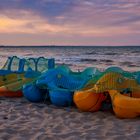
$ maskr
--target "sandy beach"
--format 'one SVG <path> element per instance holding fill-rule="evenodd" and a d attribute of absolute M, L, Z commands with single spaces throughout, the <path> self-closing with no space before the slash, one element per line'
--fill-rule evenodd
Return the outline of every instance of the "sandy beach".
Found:
<path fill-rule="evenodd" d="M 140 140 L 140 0 L 0 0 L 0 92 L 0 140 Z M 139 115 L 139 117 L 132 119 L 121 119 L 116 117 L 111 107 L 110 101 L 117 116 L 129 118 Z M 104 110 L 109 108 L 110 110 L 106 111 L 90 112 L 83 112 L 77 109 L 86 110 Z M 29 101 L 41 101 L 50 98 L 53 104 L 49 102 L 35 103 Z M 67 107 L 58 107 L 53 105 L 63 106 L 72 104 L 73 102 L 78 106 Z M 24 93 L 24 97 L 18 98 L 5 98 L 8 97 L 18 97 Z M 58 67 L 56 71 L 52 69 Z"/>
<path fill-rule="evenodd" d="M 111 140 L 119 140 L 117 139 L 129 140 L 133 139 L 138 140 L 140 139 L 140 123 L 139 118 L 133 119 L 120 119 L 116 118 L 112 112 L 101 112 L 101 111 L 93 113 L 85 112 L 81 112 L 77 109 L 75 107 L 63 108 L 56 107 L 48 103 L 44 104 L 45 103 L 32 103 L 28 101 L 24 98 L 0 98 L 0 139 L 3 140 L 57 140 L 61 139 L 74 140 L 94 140 L 98 139 Z"/>
<path fill-rule="evenodd" d="M 49 103 L 32 103 L 28 101 L 24 98 L 4 98 L 0 97 L 0 140 L 60 140 L 58 139 L 66 140 L 101 140 L 99 139 L 108 140 L 140 140 L 140 118 L 132 119 L 119 119 L 111 112 L 101 112 L 101 111 L 93 113 L 79 111 L 76 107 L 62 108 L 56 107 Z M 23 47 L 18 47 L 16 48 L 8 48 L 8 52 L 4 47 L 1 51 L 1 55 L 0 64 L 3 64 L 8 56 L 12 56 L 14 52 L 21 56 L 28 56 L 29 53 L 31 57 L 40 55 L 47 56 L 45 57 L 55 56 L 56 62 L 58 63 L 62 62 L 70 65 L 76 69 L 82 69 L 93 66 L 99 68 L 98 66 L 102 66 L 103 68 L 107 68 L 107 65 L 112 65 L 115 63 L 118 67 L 121 62 L 126 63 L 129 59 L 132 64 L 138 67 L 131 67 L 127 65 L 126 69 L 135 71 L 136 70 L 138 71 L 140 66 L 139 59 L 140 53 L 139 48 L 131 49 L 131 47 L 125 48 L 102 48 L 98 48 L 90 47 L 86 49 L 81 47 L 80 50 L 78 47 L 73 48 L 57 47 L 53 49 L 48 47 L 36 48 L 29 47 L 28 51 Z M 116 55 L 112 55 L 112 52 L 118 53 Z M 90 61 L 90 60 L 98 59 L 94 62 Z M 125 56 L 126 51 L 129 55 Z M 106 60 L 114 61 L 112 63 Z M 62 51 L 64 55 L 62 57 Z"/>

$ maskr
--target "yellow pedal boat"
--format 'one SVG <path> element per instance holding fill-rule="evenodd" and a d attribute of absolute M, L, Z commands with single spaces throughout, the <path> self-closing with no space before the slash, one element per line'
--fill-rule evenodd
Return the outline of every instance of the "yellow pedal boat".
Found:
<path fill-rule="evenodd" d="M 94 112 L 99 110 L 101 108 L 102 100 L 103 102 L 106 98 L 106 96 L 102 93 L 98 93 L 98 94 L 91 90 L 85 90 L 81 91 L 76 91 L 74 94 L 74 102 L 79 109 L 79 110 L 84 111 Z"/>
<path fill-rule="evenodd" d="M 34 78 L 27 78 L 26 79 L 25 74 L 21 74 L 11 73 L 13 74 L 8 74 L 4 76 L 0 76 L 0 96 L 11 97 L 20 97 L 22 96 L 22 92 L 21 89 L 24 84 L 32 82 L 32 81 L 36 79 Z"/>
<path fill-rule="evenodd" d="M 129 88 L 132 92 L 133 97 L 140 97 L 140 86 L 136 81 L 135 79 L 131 79 L 123 76 L 122 74 L 115 72 L 110 72 L 105 74 L 97 81 L 97 82 L 88 88 L 88 86 L 83 89 L 79 91 L 76 91 L 74 95 L 74 101 L 76 105 L 80 110 L 85 111 L 95 111 L 99 110 L 102 102 L 103 101 L 107 98 L 106 97 L 103 93 L 106 92 L 104 93 L 108 92 L 108 90 L 111 97 L 112 99 L 113 93 L 111 92 L 110 91 L 115 90 L 119 92 L 120 97 L 123 97 L 131 99 L 133 98 L 129 97 L 120 94 L 120 92 L 124 90 Z M 135 105 L 132 104 L 131 108 L 135 108 Z M 126 117 L 127 119 L 127 116 L 124 115 L 124 119 Z M 135 99 L 138 100 L 140 99 Z M 112 101 L 113 103 L 113 100 Z"/>
<path fill-rule="evenodd" d="M 131 96 L 133 97 L 123 95 L 119 92 L 116 90 L 110 90 L 109 93 L 111 97 L 112 102 L 113 110 L 116 116 L 120 118 L 133 118 L 139 116 L 140 116 L 140 90 L 138 93 L 136 92 L 133 94 L 132 92 Z"/>

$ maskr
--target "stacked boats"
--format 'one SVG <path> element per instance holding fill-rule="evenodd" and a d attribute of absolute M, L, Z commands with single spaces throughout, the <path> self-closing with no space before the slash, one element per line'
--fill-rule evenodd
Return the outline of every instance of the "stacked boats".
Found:
<path fill-rule="evenodd" d="M 132 118 L 140 116 L 140 71 L 134 72 L 129 72 L 125 71 L 118 67 L 110 67 L 106 69 L 106 70 L 102 72 L 95 68 L 90 67 L 80 72 L 74 72 L 66 65 L 56 66 L 53 59 L 40 58 L 36 58 L 21 59 L 13 57 L 19 60 L 19 66 L 17 71 L 10 70 L 12 65 L 9 61 L 11 61 L 10 57 L 4 68 L 7 70 L 2 69 L 3 73 L 1 73 L 0 86 L 0 95 L 16 96 L 21 96 L 23 91 L 24 96 L 30 101 L 35 102 L 39 102 L 49 100 L 56 106 L 67 106 L 76 105 L 79 110 L 93 112 L 101 110 L 108 110 L 113 109 L 113 110 L 117 117 L 122 118 Z M 26 66 L 26 70 L 24 69 Z"/>
<path fill-rule="evenodd" d="M 0 96 L 13 97 L 19 97 L 23 96 L 22 92 L 22 88 L 24 84 L 32 83 L 32 82 L 36 81 L 39 76 L 40 76 L 43 71 L 48 69 L 54 67 L 54 59 L 47 59 L 43 57 L 35 58 L 20 58 L 16 56 L 12 56 L 14 57 L 9 57 L 3 67 L 1 68 L 0 73 Z"/>

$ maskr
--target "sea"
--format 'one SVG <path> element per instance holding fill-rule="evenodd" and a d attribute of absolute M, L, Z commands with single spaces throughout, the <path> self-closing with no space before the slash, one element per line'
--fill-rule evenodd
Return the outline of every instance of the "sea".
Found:
<path fill-rule="evenodd" d="M 55 58 L 55 62 L 59 65 L 64 64 L 68 65 L 73 71 L 76 71 L 83 70 L 88 67 L 95 67 L 99 69 L 100 70 L 104 70 L 109 67 L 112 66 L 118 66 L 127 71 L 140 71 L 140 46 L 1 46 L 0 49 L 0 63 L 1 67 L 3 66 L 6 60 L 9 56 L 17 56 L 22 58 L 25 57 L 33 57 L 37 58 L 42 56 L 48 58 Z"/>

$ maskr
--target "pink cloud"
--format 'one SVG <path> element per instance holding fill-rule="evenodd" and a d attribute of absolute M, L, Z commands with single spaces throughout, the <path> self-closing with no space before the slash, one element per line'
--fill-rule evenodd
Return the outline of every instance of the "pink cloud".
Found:
<path fill-rule="evenodd" d="M 29 4 L 23 2 L 27 0 L 23 0 L 22 4 L 20 0 L 18 0 L 18 4 L 13 0 L 10 7 L 8 4 L 8 8 L 4 8 L 4 3 L 0 5 L 1 9 L 0 16 L 0 41 L 4 44 L 8 44 L 12 43 L 14 44 L 18 43 L 24 44 L 26 41 L 30 44 L 40 44 L 42 41 L 42 44 L 68 44 L 72 45 L 73 44 L 81 45 L 80 44 L 94 45 L 121 44 L 140 44 L 140 41 L 137 39 L 140 34 L 140 0 L 120 0 L 116 1 L 108 0 L 89 0 L 85 1 L 77 0 L 73 1 L 73 0 L 68 1 L 60 0 L 53 0 L 55 1 L 45 0 L 37 1 L 32 4 L 33 0 L 31 0 Z M 18 39 L 18 41 L 9 39 L 10 35 Z M 27 34 L 30 38 L 25 38 Z M 46 38 L 50 39 L 46 43 Z M 51 7 L 46 7 L 47 4 Z M 7 39 L 5 38 L 7 33 Z M 36 36 L 38 38 L 36 41 Z M 133 40 L 130 39 L 133 38 Z"/>

